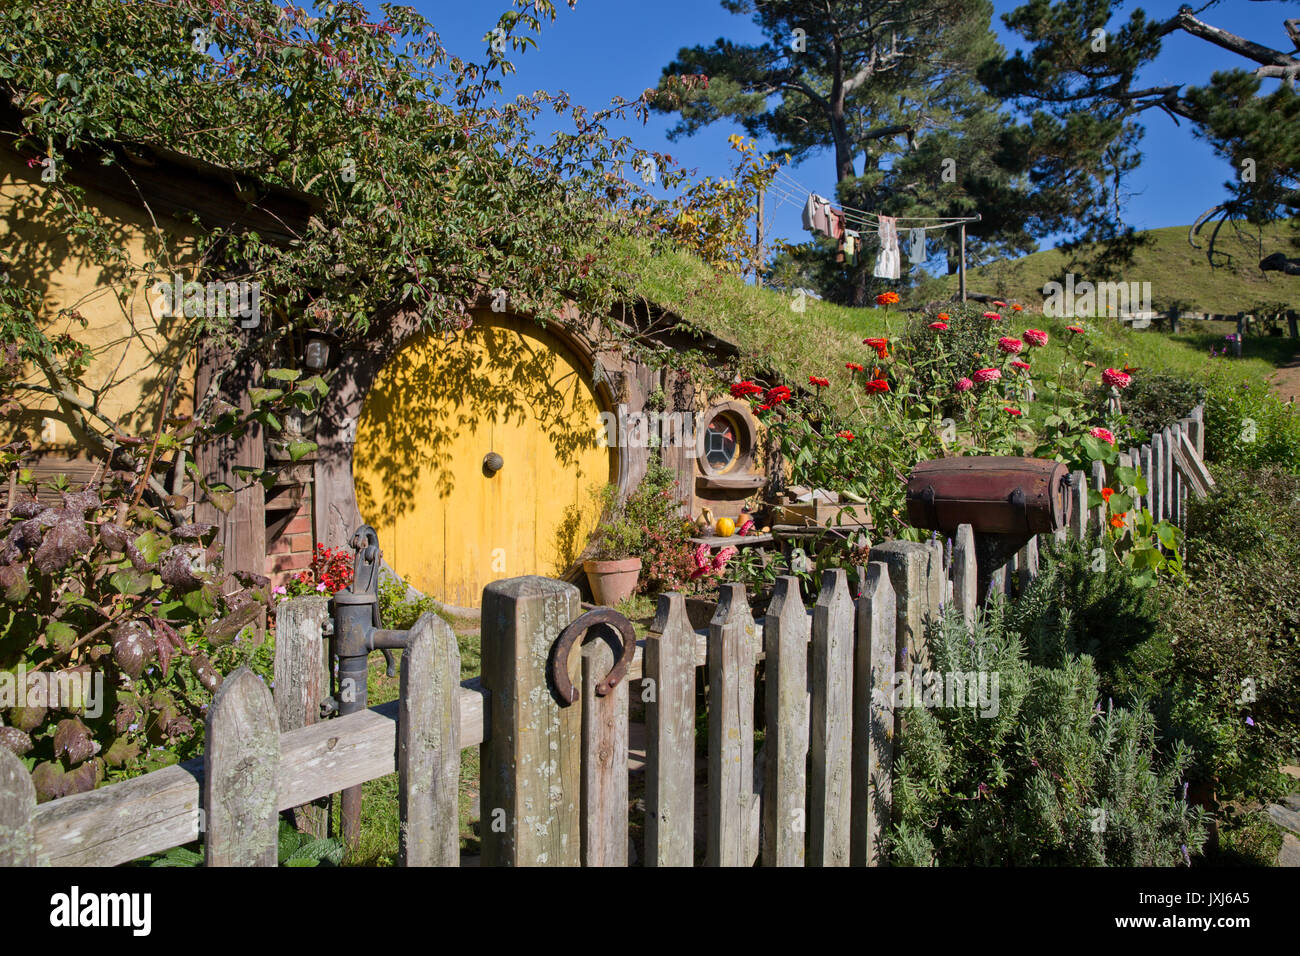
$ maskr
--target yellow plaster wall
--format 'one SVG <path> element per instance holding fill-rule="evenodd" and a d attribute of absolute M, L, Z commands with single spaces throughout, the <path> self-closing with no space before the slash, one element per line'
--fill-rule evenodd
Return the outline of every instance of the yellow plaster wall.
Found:
<path fill-rule="evenodd" d="M 161 297 L 152 289 L 161 278 L 177 270 L 190 279 L 184 260 L 192 248 L 187 228 L 171 220 L 160 220 L 157 226 L 145 210 L 88 191 L 88 211 L 114 228 L 113 244 L 126 252 L 127 260 L 121 267 L 97 265 L 85 245 L 54 228 L 47 206 L 53 194 L 41 180 L 41 168 L 28 168 L 26 161 L 6 150 L 0 150 L 0 270 L 7 270 L 16 284 L 45 291 L 38 315 L 47 334 L 66 332 L 90 348 L 93 358 L 79 395 L 130 435 L 152 435 L 166 383 L 178 365 L 181 371 L 172 405 L 173 412 L 186 413 L 192 406 L 194 373 L 192 352 L 181 353 L 178 320 L 160 315 Z M 54 397 L 29 392 L 19 398 L 26 411 L 21 419 L 36 452 L 76 455 L 83 450 Z M 50 386 L 55 383 L 42 371 L 33 367 L 24 381 Z M 150 278 L 145 269 L 154 261 L 162 264 Z"/>

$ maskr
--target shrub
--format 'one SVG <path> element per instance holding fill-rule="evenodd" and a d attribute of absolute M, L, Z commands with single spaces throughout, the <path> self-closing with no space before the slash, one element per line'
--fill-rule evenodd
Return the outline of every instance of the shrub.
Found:
<path fill-rule="evenodd" d="M 1208 389 L 1203 385 L 1175 375 L 1142 371 L 1133 375 L 1130 385 L 1123 393 L 1123 406 L 1132 428 L 1148 436 L 1187 415 L 1196 405 L 1204 400 Z M 1103 406 L 1109 397 L 1109 391 L 1098 391 L 1097 396 Z"/>
<path fill-rule="evenodd" d="M 939 672 L 982 671 L 998 675 L 998 705 L 990 716 L 968 707 L 908 709 L 894 788 L 896 820 L 889 842 L 892 863 L 906 865 L 1053 865 L 1170 866 L 1189 861 L 1205 840 L 1202 812 L 1188 807 L 1181 779 L 1191 755 L 1180 743 L 1164 762 L 1156 754 L 1155 721 L 1145 708 L 1104 707 L 1100 701 L 1097 674 L 1089 656 L 1066 657 L 1059 667 L 1043 667 L 1028 660 L 1023 641 L 998 607 L 982 619 L 971 634 L 951 609 L 929 637 L 934 666 Z"/>
<path fill-rule="evenodd" d="M 603 491 L 604 517 L 592 540 L 593 558 L 601 561 L 640 556 L 643 562 L 641 588 L 645 591 L 669 590 L 679 586 L 694 568 L 688 541 L 691 534 L 682 511 L 675 472 L 657 454 L 652 457 L 642 480 L 624 503 L 617 500 L 617 489 L 609 484 Z"/>
<path fill-rule="evenodd" d="M 1207 460 L 1238 468 L 1263 467 L 1275 464 L 1294 474 L 1300 474 L 1300 418 L 1290 406 L 1279 401 L 1264 384 L 1230 385 L 1219 383 L 1210 388 L 1205 401 L 1205 455 Z"/>

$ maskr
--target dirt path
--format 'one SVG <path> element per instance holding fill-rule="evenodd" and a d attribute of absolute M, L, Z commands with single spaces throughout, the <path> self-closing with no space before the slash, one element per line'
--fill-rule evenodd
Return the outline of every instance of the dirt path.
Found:
<path fill-rule="evenodd" d="M 1283 402 L 1292 401 L 1300 397 L 1300 351 L 1270 376 L 1269 383 L 1275 395 Z"/>

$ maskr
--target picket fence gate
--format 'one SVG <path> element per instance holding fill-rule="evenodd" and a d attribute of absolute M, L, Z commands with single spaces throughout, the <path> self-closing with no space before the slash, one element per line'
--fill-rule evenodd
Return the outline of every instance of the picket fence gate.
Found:
<path fill-rule="evenodd" d="M 293 809 L 299 826 L 323 834 L 325 821 L 314 801 L 397 771 L 399 777 L 399 864 L 457 866 L 461 861 L 458 804 L 461 750 L 480 746 L 481 865 L 626 866 L 629 861 L 629 692 L 644 700 L 646 729 L 644 866 L 692 866 L 700 856 L 711 866 L 878 866 L 890 817 L 894 747 L 906 712 L 894 701 L 895 673 L 929 669 L 926 624 L 950 602 L 970 625 L 987 595 L 978 595 L 974 533 L 964 524 L 951 541 L 889 541 L 872 547 L 853 594 L 844 569 L 825 571 L 814 608 L 805 609 L 796 577 L 779 578 L 765 616 L 755 620 L 742 585 L 724 584 L 709 627 L 693 629 L 681 594 L 661 595 L 653 625 L 637 647 L 625 678 L 602 696 L 597 690 L 616 659 L 616 641 L 597 630 L 563 663 L 578 694 L 571 705 L 560 698 L 548 673 L 557 637 L 583 610 L 576 586 L 536 575 L 494 582 L 483 591 L 481 676 L 461 682 L 457 639 L 447 621 L 428 613 L 417 622 L 402 661 L 399 699 L 355 714 L 319 721 L 320 701 L 329 691 L 327 598 L 294 598 L 277 609 L 275 691 L 245 667 L 226 678 L 208 710 L 204 756 L 100 789 L 39 804 L 24 764 L 0 746 L 0 865 L 118 865 L 201 838 L 208 866 L 274 866 L 279 812 Z M 1187 490 L 1202 494 L 1202 409 L 1120 457 L 1147 475 L 1152 512 L 1182 522 Z M 1019 590 L 1037 574 L 1039 542 L 1034 537 L 993 580 L 991 589 Z M 697 668 L 706 669 L 707 780 L 696 781 Z M 1104 511 L 1087 508 L 1085 475 L 1075 472 L 1074 533 L 1103 525 Z M 764 685 L 764 743 L 755 752 L 755 691 L 759 661 Z"/>

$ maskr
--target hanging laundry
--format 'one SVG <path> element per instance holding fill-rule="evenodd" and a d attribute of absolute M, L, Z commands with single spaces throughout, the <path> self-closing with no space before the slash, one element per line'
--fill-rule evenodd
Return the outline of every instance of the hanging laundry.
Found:
<path fill-rule="evenodd" d="M 830 219 L 830 226 L 829 233 L 832 238 L 839 239 L 843 237 L 845 229 L 844 213 L 840 210 L 832 209 L 828 207 L 828 211 Z"/>
<path fill-rule="evenodd" d="M 901 278 L 901 259 L 898 238 L 896 217 L 878 216 L 878 232 L 881 248 L 875 264 L 874 276 L 878 278 L 895 279 Z"/>
<path fill-rule="evenodd" d="M 909 257 L 912 265 L 919 265 L 924 262 L 926 258 L 925 249 L 925 228 L 912 228 L 909 233 L 910 239 L 910 253 Z"/>
<path fill-rule="evenodd" d="M 860 235 L 858 231 L 846 229 L 844 239 L 844 250 L 847 262 L 851 265 L 857 265 L 857 254 L 860 243 Z"/>
<path fill-rule="evenodd" d="M 803 225 L 806 230 L 830 236 L 832 232 L 832 212 L 829 200 L 816 194 L 811 194 L 804 208 L 803 215 Z"/>

